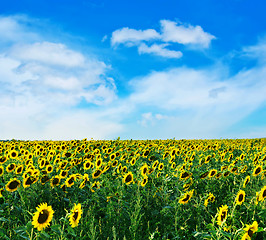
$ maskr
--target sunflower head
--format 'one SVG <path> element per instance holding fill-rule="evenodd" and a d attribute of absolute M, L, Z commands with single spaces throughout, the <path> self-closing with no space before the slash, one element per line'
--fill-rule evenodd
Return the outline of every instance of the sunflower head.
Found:
<path fill-rule="evenodd" d="M 219 209 L 217 220 L 217 224 L 220 226 L 225 222 L 227 217 L 228 207 L 227 205 L 222 205 Z"/>
<path fill-rule="evenodd" d="M 260 166 L 258 166 L 253 170 L 253 174 L 251 175 L 256 176 L 257 176 L 261 173 L 263 169 L 262 170 L 262 166 L 258 165 Z"/>
<path fill-rule="evenodd" d="M 242 230 L 244 230 L 246 235 L 251 239 L 251 237 L 252 237 L 254 233 L 258 231 L 258 225 L 257 221 L 255 221 L 250 225 L 246 224 L 246 227 Z"/>
<path fill-rule="evenodd" d="M 240 190 L 237 195 L 235 200 L 237 205 L 241 205 L 245 200 L 245 191 L 241 190 Z"/>
<path fill-rule="evenodd" d="M 266 197 L 266 186 L 264 186 L 261 190 L 259 194 L 259 201 L 263 201 Z"/>
<path fill-rule="evenodd" d="M 125 185 L 128 185 L 133 182 L 133 177 L 134 179 L 132 172 L 128 172 L 127 175 L 126 173 L 123 179 L 123 182 L 127 184 Z"/>
<path fill-rule="evenodd" d="M 7 183 L 5 187 L 7 191 L 12 192 L 16 191 L 17 189 L 20 185 L 20 180 L 19 180 L 15 178 L 13 179 L 12 179 Z"/>
<path fill-rule="evenodd" d="M 81 204 L 80 203 L 76 205 L 75 203 L 74 206 L 71 211 L 71 214 L 67 217 L 69 217 L 70 224 L 73 229 L 74 227 L 78 226 L 79 221 L 81 218 L 81 216 L 83 212 L 81 208 Z"/>
<path fill-rule="evenodd" d="M 33 226 L 39 231 L 43 230 L 45 228 L 50 225 L 50 223 L 53 217 L 54 212 L 51 206 L 47 206 L 47 203 L 43 203 L 36 207 L 37 211 L 34 214 L 32 222 Z"/>

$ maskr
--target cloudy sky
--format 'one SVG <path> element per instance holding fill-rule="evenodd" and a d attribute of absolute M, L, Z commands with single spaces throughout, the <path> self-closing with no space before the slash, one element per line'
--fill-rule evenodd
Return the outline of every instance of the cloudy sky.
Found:
<path fill-rule="evenodd" d="M 61 140 L 90 138 L 99 139 L 166 139 L 252 138 L 266 137 L 266 29 L 265 12 L 266 4 L 264 0 L 233 0 L 229 1 L 197 0 L 130 0 L 56 0 L 2 0 L 0 11 L 0 139 Z"/>

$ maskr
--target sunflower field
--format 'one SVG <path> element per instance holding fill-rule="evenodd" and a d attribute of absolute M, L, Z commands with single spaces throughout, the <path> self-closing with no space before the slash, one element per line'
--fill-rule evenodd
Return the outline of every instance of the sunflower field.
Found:
<path fill-rule="evenodd" d="M 266 184 L 266 139 L 177 140 L 118 140 L 97 140 L 45 141 L 25 141 L 13 140 L 0 142 L 0 239 L 84 239 L 95 240 L 112 239 L 116 240 L 173 239 L 238 239 L 242 240 L 255 239 L 266 239 L 266 212 L 265 208 Z"/>

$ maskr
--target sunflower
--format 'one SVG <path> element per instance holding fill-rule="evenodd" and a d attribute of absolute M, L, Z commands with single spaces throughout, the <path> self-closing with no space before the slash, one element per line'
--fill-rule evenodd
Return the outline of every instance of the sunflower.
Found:
<path fill-rule="evenodd" d="M 219 209 L 217 220 L 217 224 L 220 226 L 226 221 L 228 210 L 228 206 L 226 205 L 222 205 Z"/>
<path fill-rule="evenodd" d="M 13 179 L 12 179 L 7 183 L 5 187 L 7 191 L 12 192 L 16 191 L 17 189 L 20 185 L 20 180 L 19 180 L 15 178 Z"/>
<path fill-rule="evenodd" d="M 149 169 L 147 164 L 146 163 L 140 168 L 141 172 L 141 174 L 144 178 L 147 174 L 148 170 Z"/>
<path fill-rule="evenodd" d="M 10 163 L 6 168 L 7 173 L 8 172 L 12 172 L 16 167 L 16 164 L 14 163 Z"/>
<path fill-rule="evenodd" d="M 262 171 L 262 166 L 258 165 L 260 166 L 257 166 L 254 170 L 252 175 L 254 176 L 258 176 Z"/>
<path fill-rule="evenodd" d="M 0 159 L 0 164 L 4 164 L 7 160 L 7 157 L 5 156 L 1 156 Z"/>
<path fill-rule="evenodd" d="M 0 175 L 1 177 L 4 173 L 4 169 L 3 166 L 0 166 Z"/>
<path fill-rule="evenodd" d="M 2 195 L 4 191 L 4 188 L 0 188 L 0 198 L 1 198 L 4 196 Z"/>
<path fill-rule="evenodd" d="M 215 178 L 217 179 L 221 177 L 222 175 L 222 173 L 220 172 L 217 174 L 216 174 Z"/>
<path fill-rule="evenodd" d="M 60 174 L 60 178 L 66 178 L 67 174 L 68 176 L 68 171 L 66 170 L 61 170 L 59 176 Z"/>
<path fill-rule="evenodd" d="M 255 221 L 251 224 L 253 225 L 250 225 L 246 224 L 246 227 L 243 229 L 245 232 L 241 239 L 242 240 L 246 240 L 244 239 L 250 240 L 252 237 L 254 233 L 258 231 L 258 225 L 257 221 Z"/>
<path fill-rule="evenodd" d="M 142 181 L 141 182 L 141 186 L 143 187 L 147 184 L 148 180 L 148 177 L 144 177 Z"/>
<path fill-rule="evenodd" d="M 23 187 L 26 188 L 30 186 L 31 185 L 36 182 L 36 178 L 31 176 L 24 178 L 23 181 Z"/>
<path fill-rule="evenodd" d="M 243 184 L 243 188 L 245 188 L 247 184 L 248 184 L 250 180 L 250 176 L 247 176 L 245 179 Z"/>
<path fill-rule="evenodd" d="M 75 179 L 75 175 L 71 174 L 73 175 L 71 175 L 66 179 L 65 183 L 67 187 L 70 187 L 74 185 Z"/>
<path fill-rule="evenodd" d="M 99 169 L 95 170 L 92 174 L 92 178 L 95 179 L 99 178 L 101 176 L 102 172 L 102 170 Z"/>
<path fill-rule="evenodd" d="M 118 165 L 118 161 L 116 160 L 112 163 L 112 167 L 116 167 Z"/>
<path fill-rule="evenodd" d="M 116 158 L 116 154 L 114 153 L 113 152 L 110 156 L 110 160 L 112 160 L 112 161 Z"/>
<path fill-rule="evenodd" d="M 230 173 L 230 171 L 226 171 L 223 175 L 225 177 L 227 177 Z"/>
<path fill-rule="evenodd" d="M 131 166 L 134 166 L 136 162 L 136 158 L 134 158 L 136 157 L 132 158 L 130 162 Z"/>
<path fill-rule="evenodd" d="M 91 192 L 95 192 L 95 189 L 99 189 L 100 187 L 100 182 L 98 181 L 96 182 L 94 182 L 91 187 Z"/>
<path fill-rule="evenodd" d="M 203 179 L 204 179 L 208 176 L 209 172 L 209 171 L 206 172 L 200 175 L 200 178 Z"/>
<path fill-rule="evenodd" d="M 51 179 L 50 180 L 50 184 L 53 189 L 54 187 L 59 185 L 60 184 L 60 180 L 61 180 L 60 176 L 55 176 Z"/>
<path fill-rule="evenodd" d="M 125 185 L 128 185 L 133 182 L 133 177 L 134 179 L 132 172 L 128 172 L 127 175 L 126 173 L 123 179 L 123 182 L 127 184 Z"/>
<path fill-rule="evenodd" d="M 223 171 L 227 169 L 229 167 L 226 165 L 222 166 L 221 167 L 221 171 Z"/>
<path fill-rule="evenodd" d="M 46 175 L 43 175 L 40 179 L 41 184 L 43 185 L 51 179 Z"/>
<path fill-rule="evenodd" d="M 261 190 L 259 196 L 259 201 L 263 201 L 265 199 L 266 195 L 266 186 L 264 186 Z"/>
<path fill-rule="evenodd" d="M 15 159 L 18 155 L 18 152 L 15 150 L 11 150 L 9 153 L 11 159 Z"/>
<path fill-rule="evenodd" d="M 162 171 L 163 167 L 164 169 L 164 164 L 162 163 L 160 163 L 158 167 L 158 170 L 161 171 Z"/>
<path fill-rule="evenodd" d="M 204 206 L 207 207 L 209 202 L 211 201 L 212 202 L 216 201 L 215 200 L 215 196 L 211 193 L 210 192 L 207 198 L 206 198 L 204 202 Z"/>
<path fill-rule="evenodd" d="M 237 205 L 241 205 L 245 200 L 245 191 L 241 190 L 240 190 L 237 195 L 235 200 Z"/>
<path fill-rule="evenodd" d="M 91 164 L 90 160 L 88 160 L 84 162 L 83 166 L 84 170 L 89 170 L 91 168 Z"/>
<path fill-rule="evenodd" d="M 191 173 L 184 171 L 182 171 L 180 175 L 180 180 L 184 180 L 188 179 L 191 175 Z"/>
<path fill-rule="evenodd" d="M 81 216 L 83 212 L 81 208 L 81 204 L 80 203 L 76 205 L 74 202 L 74 207 L 72 208 L 71 213 L 68 217 L 69 217 L 70 224 L 73 229 L 74 227 L 78 226 L 79 221 L 81 218 Z"/>
<path fill-rule="evenodd" d="M 23 170 L 24 166 L 22 165 L 20 165 L 16 167 L 15 172 L 17 174 L 21 174 Z"/>
<path fill-rule="evenodd" d="M 46 167 L 47 174 L 48 173 L 54 172 L 53 171 L 53 166 L 50 164 L 49 163 Z"/>
<path fill-rule="evenodd" d="M 86 184 L 89 180 L 89 178 L 88 174 L 84 174 L 83 179 L 83 180 L 80 185 L 79 187 L 80 189 L 84 188 Z"/>
<path fill-rule="evenodd" d="M 248 167 L 245 165 L 244 165 L 241 170 L 241 174 L 242 173 L 246 172 Z"/>
<path fill-rule="evenodd" d="M 53 217 L 54 212 L 51 206 L 47 206 L 47 203 L 43 203 L 36 207 L 37 211 L 35 212 L 33 216 L 32 225 L 39 231 L 43 230 L 45 228 L 50 225 L 50 223 Z"/>
<path fill-rule="evenodd" d="M 102 158 L 98 158 L 96 162 L 96 167 L 97 169 L 101 167 L 102 165 Z"/>
<path fill-rule="evenodd" d="M 216 169 L 212 169 L 212 171 L 211 169 L 208 175 L 209 179 L 210 178 L 214 177 L 217 173 L 217 170 Z"/>
<path fill-rule="evenodd" d="M 194 190 L 194 189 L 190 191 L 185 193 L 179 200 L 179 203 L 182 204 L 187 204 L 188 202 L 191 198 L 193 194 Z"/>
<path fill-rule="evenodd" d="M 157 160 L 153 162 L 152 167 L 155 169 L 159 163 L 159 161 Z"/>

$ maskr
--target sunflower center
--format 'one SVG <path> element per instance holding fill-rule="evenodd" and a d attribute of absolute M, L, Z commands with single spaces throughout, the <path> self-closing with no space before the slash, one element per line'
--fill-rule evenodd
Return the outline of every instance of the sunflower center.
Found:
<path fill-rule="evenodd" d="M 265 196 L 266 198 L 266 190 L 264 190 L 262 195 L 264 199 Z"/>
<path fill-rule="evenodd" d="M 240 203 L 242 201 L 244 197 L 243 194 L 240 194 L 239 197 L 238 201 L 239 200 Z"/>
<path fill-rule="evenodd" d="M 73 220 L 74 218 L 75 222 L 78 217 L 78 211 L 75 211 L 74 215 L 73 216 Z"/>
<path fill-rule="evenodd" d="M 184 178 L 189 176 L 190 175 L 186 172 L 184 172 L 183 174 L 182 172 L 181 178 Z"/>
<path fill-rule="evenodd" d="M 190 196 L 188 194 L 186 197 L 181 200 L 183 201 L 188 201 Z"/>
<path fill-rule="evenodd" d="M 253 231 L 249 229 L 248 232 L 248 236 L 251 238 L 253 234 Z"/>
<path fill-rule="evenodd" d="M 46 210 L 42 210 L 44 211 L 40 212 L 38 219 L 38 223 L 41 224 L 45 223 L 47 220 L 49 216 L 49 212 Z"/>
<path fill-rule="evenodd" d="M 128 175 L 125 180 L 125 182 L 130 182 L 132 180 L 132 176 L 130 175 Z"/>
<path fill-rule="evenodd" d="M 27 185 L 31 185 L 33 182 L 33 178 L 29 177 L 28 178 L 25 183 Z"/>
<path fill-rule="evenodd" d="M 58 178 L 54 178 L 53 180 L 53 184 L 56 185 L 59 183 L 59 179 Z"/>
<path fill-rule="evenodd" d="M 18 187 L 19 183 L 18 181 L 12 181 L 9 186 L 10 189 L 16 189 Z"/>
<path fill-rule="evenodd" d="M 97 170 L 94 175 L 94 177 L 98 177 L 101 173 L 101 171 L 99 170 Z"/>
<path fill-rule="evenodd" d="M 260 173 L 261 169 L 259 168 L 257 168 L 255 172 L 255 174 L 256 174 Z"/>
<path fill-rule="evenodd" d="M 221 217 L 221 221 L 223 221 L 226 217 L 226 212 L 224 212 L 226 211 L 222 212 Z"/>
<path fill-rule="evenodd" d="M 72 184 L 74 182 L 74 178 L 72 176 L 68 182 L 70 184 Z"/>

